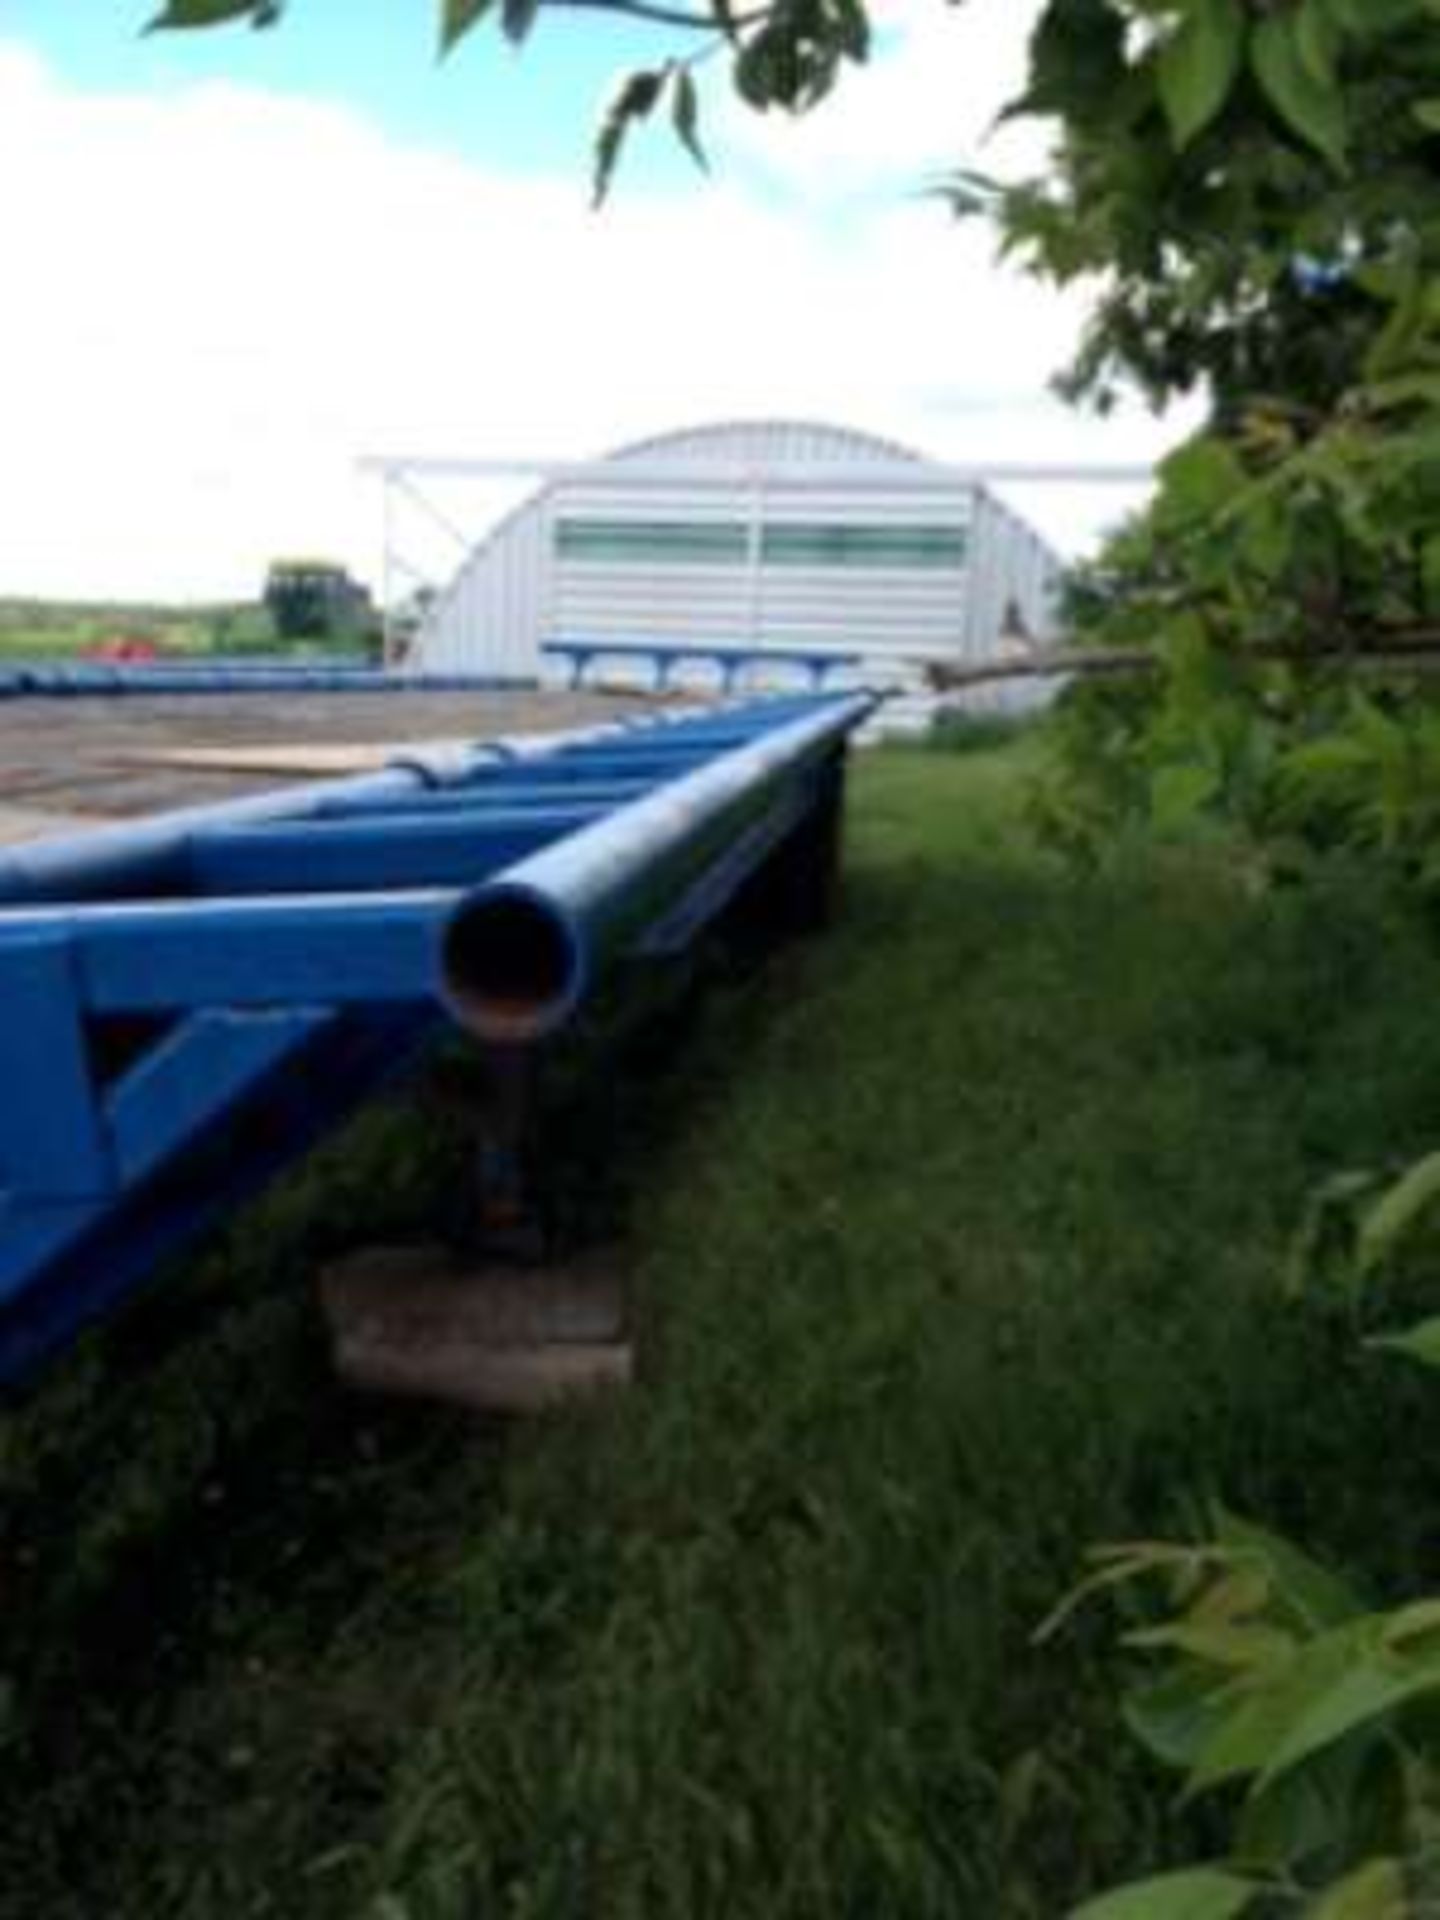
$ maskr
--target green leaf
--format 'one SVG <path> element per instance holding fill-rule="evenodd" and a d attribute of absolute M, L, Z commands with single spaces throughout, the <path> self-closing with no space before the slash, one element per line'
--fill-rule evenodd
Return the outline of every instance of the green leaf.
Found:
<path fill-rule="evenodd" d="M 266 0 L 168 0 L 168 4 L 148 24 L 146 31 L 201 28 L 247 19 L 256 27 L 274 25 L 282 9 L 277 0 L 266 5 Z"/>
<path fill-rule="evenodd" d="M 1336 80 L 1335 68 L 1340 46 L 1339 30 L 1324 0 L 1304 0 L 1295 16 L 1295 30 L 1297 51 L 1306 69 L 1318 85 L 1328 88 L 1334 85 Z"/>
<path fill-rule="evenodd" d="M 603 121 L 596 141 L 592 204 L 597 207 L 602 204 L 608 192 L 625 138 L 634 123 L 647 117 L 660 97 L 669 76 L 670 68 L 634 70 L 623 82 Z"/>
<path fill-rule="evenodd" d="M 540 0 L 501 0 L 501 23 L 504 34 L 515 45 L 521 44 L 528 35 L 539 12 Z"/>
<path fill-rule="evenodd" d="M 1414 117 L 1422 127 L 1431 132 L 1440 132 L 1440 98 L 1428 98 L 1415 104 L 1413 108 Z"/>
<path fill-rule="evenodd" d="M 1270 13 L 1257 24 L 1251 42 L 1251 64 L 1264 93 L 1289 128 L 1339 168 L 1344 168 L 1347 125 L 1343 95 L 1337 85 L 1326 86 L 1315 79 L 1301 52 L 1294 13 Z"/>
<path fill-rule="evenodd" d="M 1384 379 L 1373 385 L 1367 385 L 1363 391 L 1364 404 L 1369 412 L 1379 414 L 1397 410 L 1408 410 L 1419 406 L 1440 408 L 1440 371 L 1404 373 Z"/>
<path fill-rule="evenodd" d="M 1157 86 L 1177 148 L 1185 148 L 1216 117 L 1230 95 L 1242 63 L 1247 21 L 1238 0 L 1195 0 L 1179 28 L 1161 49 L 1157 62 Z"/>
<path fill-rule="evenodd" d="M 1413 372 L 1417 352 L 1427 329 L 1427 279 L 1413 265 L 1392 274 L 1390 287 L 1380 297 L 1389 301 L 1391 311 L 1365 354 L 1364 368 L 1367 381 L 1381 381 Z"/>
<path fill-rule="evenodd" d="M 1269 1768 L 1293 1729 L 1333 1684 L 1353 1668 L 1374 1632 L 1370 1621 L 1362 1620 L 1328 1633 L 1301 1651 L 1287 1666 L 1262 1684 L 1234 1696 L 1230 1712 L 1197 1758 L 1187 1786 L 1187 1795 L 1193 1796 L 1234 1778 L 1260 1774 Z"/>
<path fill-rule="evenodd" d="M 1303 1294 L 1312 1283 L 1339 1282 L 1348 1288 L 1354 1284 L 1354 1246 L 1359 1208 L 1383 1182 L 1372 1170 L 1348 1169 L 1328 1176 L 1307 1197 L 1300 1222 L 1287 1253 L 1283 1289 L 1294 1298 Z M 1283 817 L 1296 804 L 1305 812 L 1318 803 L 1348 805 L 1350 786 L 1357 771 L 1368 768 L 1369 760 L 1352 741 L 1329 739 L 1288 751 L 1278 768 L 1278 817 Z"/>
<path fill-rule="evenodd" d="M 1244 470 L 1234 449 L 1222 439 L 1206 435 L 1190 441 L 1163 460 L 1160 471 L 1165 507 L 1186 516 L 1204 517 L 1227 505 L 1246 482 Z"/>
<path fill-rule="evenodd" d="M 1177 1653 L 1226 1674 L 1253 1674 L 1289 1657 L 1294 1647 L 1289 1635 L 1261 1625 L 1204 1624 L 1183 1620 L 1178 1623 L 1135 1631 L 1123 1636 L 1125 1645 L 1147 1651 Z"/>
<path fill-rule="evenodd" d="M 413 1910 L 396 1896 L 388 1891 L 381 1893 L 367 1912 L 367 1920 L 414 1920 Z"/>
<path fill-rule="evenodd" d="M 1252 1872 L 1268 1872 L 1289 1876 L 1299 1864 L 1318 1856 L 1333 1860 L 1339 1836 L 1346 1822 L 1345 1810 L 1355 1805 L 1359 1770 L 1365 1756 L 1340 1748 L 1258 1791 L 1252 1791 L 1239 1810 L 1230 1838 L 1231 1858 Z"/>
<path fill-rule="evenodd" d="M 1440 1316 L 1427 1320 L 1404 1332 L 1373 1336 L 1364 1343 L 1372 1349 L 1402 1354 L 1432 1369 L 1440 1370 Z"/>
<path fill-rule="evenodd" d="M 1222 784 L 1220 776 L 1214 768 L 1198 764 L 1162 766 L 1153 776 L 1150 789 L 1150 814 L 1156 830 L 1162 834 L 1179 833 L 1196 822 L 1219 792 Z"/>
<path fill-rule="evenodd" d="M 1389 1262 L 1440 1198 L 1440 1152 L 1429 1154 L 1410 1167 L 1380 1198 L 1365 1217 L 1360 1227 L 1357 1250 L 1357 1268 L 1362 1277 L 1369 1277 Z"/>
<path fill-rule="evenodd" d="M 734 63 L 733 76 L 736 89 L 748 105 L 762 112 L 785 96 L 785 72 L 787 63 L 781 38 L 772 28 L 766 27 L 755 33 L 743 45 Z"/>
<path fill-rule="evenodd" d="M 703 170 L 708 170 L 708 161 L 698 134 L 698 95 L 693 75 L 688 67 L 682 65 L 675 68 L 672 95 L 672 123 L 677 135 L 698 166 Z"/>
<path fill-rule="evenodd" d="M 1352 35 L 1364 35 L 1371 25 L 1368 9 L 1373 0 L 1326 0 L 1329 13 L 1337 28 Z"/>
<path fill-rule="evenodd" d="M 1423 1646 L 1433 1643 L 1440 1632 L 1440 1599 L 1429 1599 L 1410 1603 L 1384 1616 L 1382 1643 L 1389 1651 L 1417 1651 Z"/>
<path fill-rule="evenodd" d="M 1389 1719 L 1403 1704 L 1440 1688 L 1440 1659 L 1433 1655 L 1412 1660 L 1390 1657 L 1368 1643 L 1338 1669 L 1303 1710 L 1281 1740 L 1260 1775 L 1261 1787 L 1357 1731 Z M 1376 1627 L 1370 1623 L 1371 1641 Z"/>
<path fill-rule="evenodd" d="M 1342 35 L 1361 40 L 1373 40 L 1412 26 L 1418 15 L 1431 6 L 1431 0 L 1323 0 L 1323 4 L 1336 30 Z"/>
<path fill-rule="evenodd" d="M 1268 480 L 1250 486 L 1234 503 L 1233 519 L 1240 556 L 1263 582 L 1275 582 L 1289 568 L 1295 553 L 1298 523 L 1290 501 Z"/>
<path fill-rule="evenodd" d="M 868 14 L 861 0 L 832 0 L 834 27 L 837 42 L 846 56 L 860 65 L 867 60 L 871 42 L 871 28 Z"/>
<path fill-rule="evenodd" d="M 1218 1543 L 1235 1555 L 1260 1564 L 1269 1580 L 1272 1598 L 1289 1624 L 1311 1633 L 1328 1630 L 1359 1619 L 1367 1612 L 1365 1601 L 1341 1578 L 1286 1539 L 1221 1507 L 1216 1511 L 1215 1536 Z"/>
<path fill-rule="evenodd" d="M 1229 1710 L 1222 1698 L 1214 1675 L 1198 1668 L 1186 1667 L 1149 1686 L 1129 1690 L 1122 1701 L 1122 1715 L 1134 1735 L 1155 1758 L 1178 1770 L 1189 1771 Z"/>
<path fill-rule="evenodd" d="M 453 48 L 480 20 L 495 5 L 495 0 L 443 0 L 441 24 L 440 43 L 442 56 L 449 53 Z"/>
<path fill-rule="evenodd" d="M 1409 1909 L 1404 1872 L 1400 1862 L 1392 1857 L 1370 1860 L 1328 1890 L 1309 1911 L 1309 1920 L 1405 1920 Z"/>
<path fill-rule="evenodd" d="M 1165 1874 L 1115 1891 L 1088 1902 L 1071 1913 L 1070 1920 L 1236 1920 L 1252 1903 L 1262 1889 L 1253 1881 L 1219 1867 L 1198 1867 Z"/>
<path fill-rule="evenodd" d="M 1422 569 L 1423 595 L 1426 614 L 1432 616 L 1440 616 L 1440 534 L 1431 534 L 1425 542 L 1422 551 Z"/>

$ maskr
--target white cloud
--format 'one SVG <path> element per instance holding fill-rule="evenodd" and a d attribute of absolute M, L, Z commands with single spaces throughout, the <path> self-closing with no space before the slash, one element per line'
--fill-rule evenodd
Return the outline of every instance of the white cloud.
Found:
<path fill-rule="evenodd" d="M 812 413 L 903 435 L 954 458 L 1079 457 L 1076 429 L 1050 417 L 1038 395 L 1074 341 L 1076 308 L 993 268 L 990 243 L 909 196 L 821 196 L 822 164 L 804 157 L 785 182 L 761 183 L 763 129 L 716 181 L 665 194 L 626 182 L 602 219 L 585 210 L 584 181 L 504 174 L 396 141 L 349 109 L 212 83 L 160 99 L 76 92 L 19 45 L 0 43 L 0 257 L 6 289 L 0 332 L 0 591 L 191 595 L 253 591 L 274 553 L 334 553 L 373 575 L 378 553 L 378 500 L 353 467 L 359 453 L 393 449 L 570 456 L 707 416 Z M 856 155 L 855 181 L 878 179 L 875 141 L 837 100 L 810 136 Z M 1137 446 L 1089 429 L 1086 457 L 1131 459 Z M 894 126 L 898 83 L 875 70 L 880 115 Z M 956 85 L 994 101 L 993 74 L 972 86 L 962 63 Z M 937 141 L 942 127 L 937 84 L 924 113 Z M 1060 535 L 1078 533 L 1088 509 L 1055 522 Z M 903 36 L 893 60 L 903 76 L 911 42 Z"/>

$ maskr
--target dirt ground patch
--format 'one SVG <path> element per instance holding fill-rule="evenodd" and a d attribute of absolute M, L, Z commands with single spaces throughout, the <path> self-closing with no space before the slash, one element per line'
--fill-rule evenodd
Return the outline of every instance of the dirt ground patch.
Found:
<path fill-rule="evenodd" d="M 74 828 L 89 819 L 129 816 L 242 794 L 339 770 L 338 761 L 354 748 L 353 767 L 363 764 L 367 748 L 373 764 L 383 764 L 390 749 L 421 740 L 467 739 L 595 724 L 654 704 L 640 694 L 517 692 L 280 695 L 266 694 L 29 698 L 0 703 L 0 840 L 14 841 Z M 256 754 L 257 765 L 243 765 L 246 754 Z"/>

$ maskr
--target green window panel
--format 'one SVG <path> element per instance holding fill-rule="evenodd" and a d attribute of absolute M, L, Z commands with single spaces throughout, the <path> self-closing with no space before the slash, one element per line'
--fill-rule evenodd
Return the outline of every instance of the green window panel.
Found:
<path fill-rule="evenodd" d="M 689 565 L 743 565 L 748 557 L 748 529 L 743 523 L 621 520 L 593 518 L 567 518 L 556 522 L 555 551 L 561 559 L 590 562 Z"/>
<path fill-rule="evenodd" d="M 825 523 L 791 523 L 766 526 L 762 538 L 762 558 L 767 565 L 803 567 L 906 568 L 958 569 L 964 565 L 968 550 L 967 529 L 953 525 L 868 525 Z"/>

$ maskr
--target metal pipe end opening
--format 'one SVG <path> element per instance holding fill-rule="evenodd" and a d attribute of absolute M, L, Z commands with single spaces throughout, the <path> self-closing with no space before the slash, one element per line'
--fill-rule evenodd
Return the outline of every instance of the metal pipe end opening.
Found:
<path fill-rule="evenodd" d="M 539 1039 L 563 1024 L 582 995 L 584 965 L 579 943 L 568 919 L 547 902 L 521 889 L 501 889 L 483 891 L 461 902 L 443 932 L 440 960 L 444 995 L 455 1018 L 470 1032 L 486 1042 L 521 1044 Z"/>

